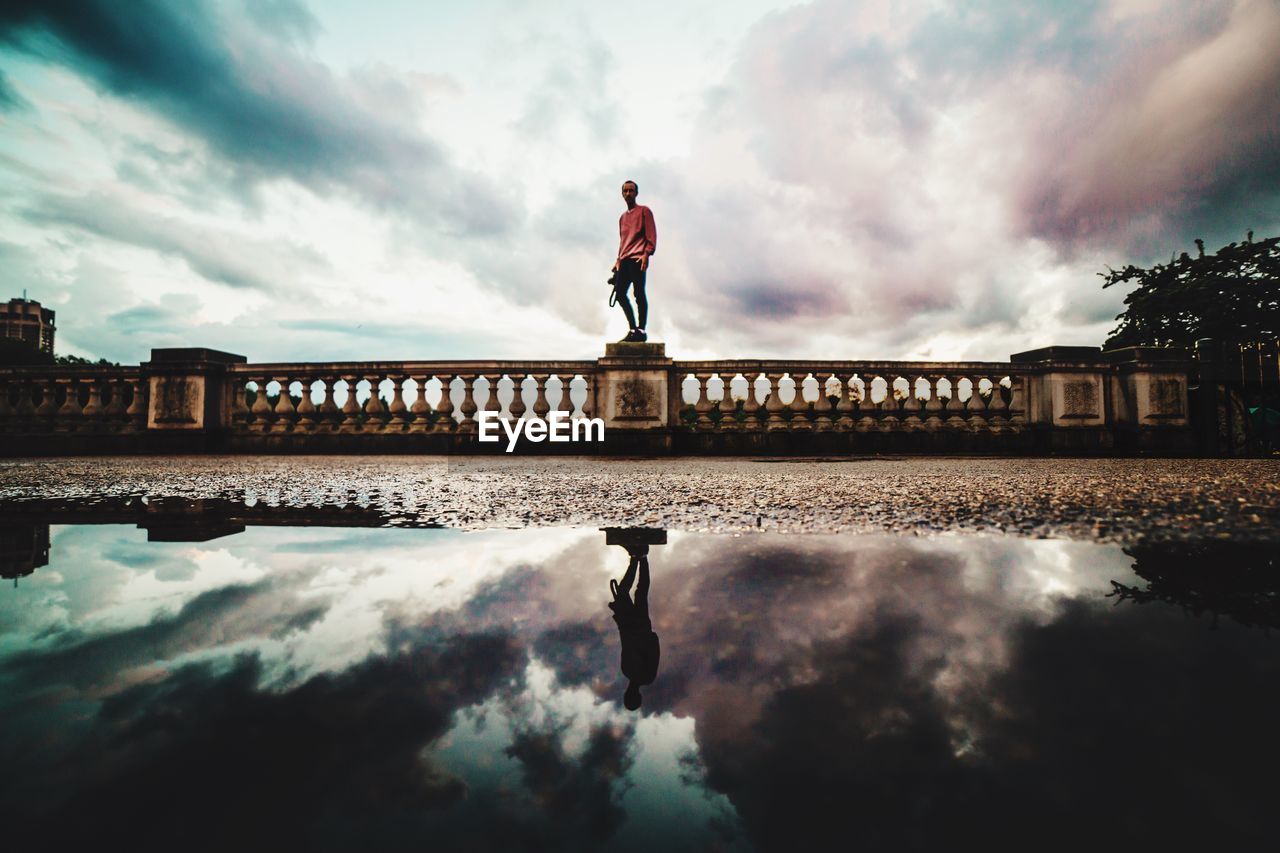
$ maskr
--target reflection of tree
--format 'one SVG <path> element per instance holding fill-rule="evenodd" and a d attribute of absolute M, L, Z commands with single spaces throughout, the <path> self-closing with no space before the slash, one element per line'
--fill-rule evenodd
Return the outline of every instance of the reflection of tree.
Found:
<path fill-rule="evenodd" d="M 1223 541 L 1176 545 L 1142 545 L 1124 550 L 1134 560 L 1133 571 L 1148 582 L 1145 589 L 1112 581 L 1113 592 L 1108 596 L 1140 604 L 1157 601 L 1178 605 L 1196 615 L 1210 613 L 1215 627 L 1219 615 L 1225 615 L 1246 626 L 1280 627 L 1280 576 L 1277 564 L 1280 551 L 1275 545 Z"/>

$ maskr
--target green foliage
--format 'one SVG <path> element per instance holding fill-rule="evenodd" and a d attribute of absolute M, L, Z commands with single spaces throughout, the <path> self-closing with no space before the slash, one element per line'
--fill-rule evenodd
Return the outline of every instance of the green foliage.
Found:
<path fill-rule="evenodd" d="M 15 366 L 46 365 L 87 366 L 120 366 L 103 358 L 96 361 L 72 355 L 55 356 L 50 353 L 41 351 L 32 342 L 9 338 L 0 338 L 0 365 Z"/>
<path fill-rule="evenodd" d="M 53 357 L 48 353 L 42 352 L 30 342 L 8 338 L 0 338 L 0 365 L 12 366 L 33 365 L 47 365 L 53 363 Z"/>
<path fill-rule="evenodd" d="M 1105 348 L 1139 345 L 1192 347 L 1196 339 L 1207 337 L 1230 343 L 1256 342 L 1280 337 L 1280 236 L 1254 242 L 1252 231 L 1243 243 L 1232 243 L 1207 256 L 1202 240 L 1195 240 L 1199 253 L 1193 258 L 1184 252 L 1166 264 L 1158 264 L 1148 269 L 1131 266 L 1098 274 L 1105 279 L 1103 287 L 1132 282 L 1138 285 L 1125 299 L 1126 311 L 1116 317 L 1119 323 L 1105 343 Z"/>

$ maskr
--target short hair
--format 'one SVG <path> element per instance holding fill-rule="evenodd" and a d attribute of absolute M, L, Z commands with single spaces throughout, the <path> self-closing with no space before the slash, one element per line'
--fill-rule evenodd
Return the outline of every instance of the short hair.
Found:
<path fill-rule="evenodd" d="M 628 184 L 632 184 L 635 188 L 638 194 L 638 185 L 635 181 L 627 179 L 623 182 L 622 186 L 624 187 Z"/>

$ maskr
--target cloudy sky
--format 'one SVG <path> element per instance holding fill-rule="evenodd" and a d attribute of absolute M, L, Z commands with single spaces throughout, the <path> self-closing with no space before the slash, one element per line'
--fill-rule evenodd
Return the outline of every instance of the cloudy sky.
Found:
<path fill-rule="evenodd" d="M 7 297 L 27 293 L 58 312 L 59 352 L 137 363 L 155 346 L 209 346 L 268 360 L 595 357 L 626 325 L 605 303 L 623 179 L 632 178 L 655 213 L 660 239 L 650 275 L 651 332 L 675 357 L 999 358 L 1049 344 L 1101 344 L 1122 306 L 1123 288 L 1100 289 L 1104 266 L 1162 260 L 1202 236 L 1212 248 L 1244 235 L 1280 233 L 1280 4 L 1275 0 L 929 3 L 740 0 L 694 4 L 652 0 L 644 4 L 478 0 L 467 4 L 280 0 L 209 2 L 18 2 L 0 10 L 0 266 Z"/>

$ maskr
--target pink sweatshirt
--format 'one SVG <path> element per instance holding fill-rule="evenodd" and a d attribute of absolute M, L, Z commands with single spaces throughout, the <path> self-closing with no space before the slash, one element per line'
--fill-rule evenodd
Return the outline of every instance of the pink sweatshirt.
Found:
<path fill-rule="evenodd" d="M 638 204 L 622 214 L 619 221 L 620 241 L 618 260 L 641 257 L 654 254 L 656 247 L 656 228 L 652 211 L 646 206 Z"/>

